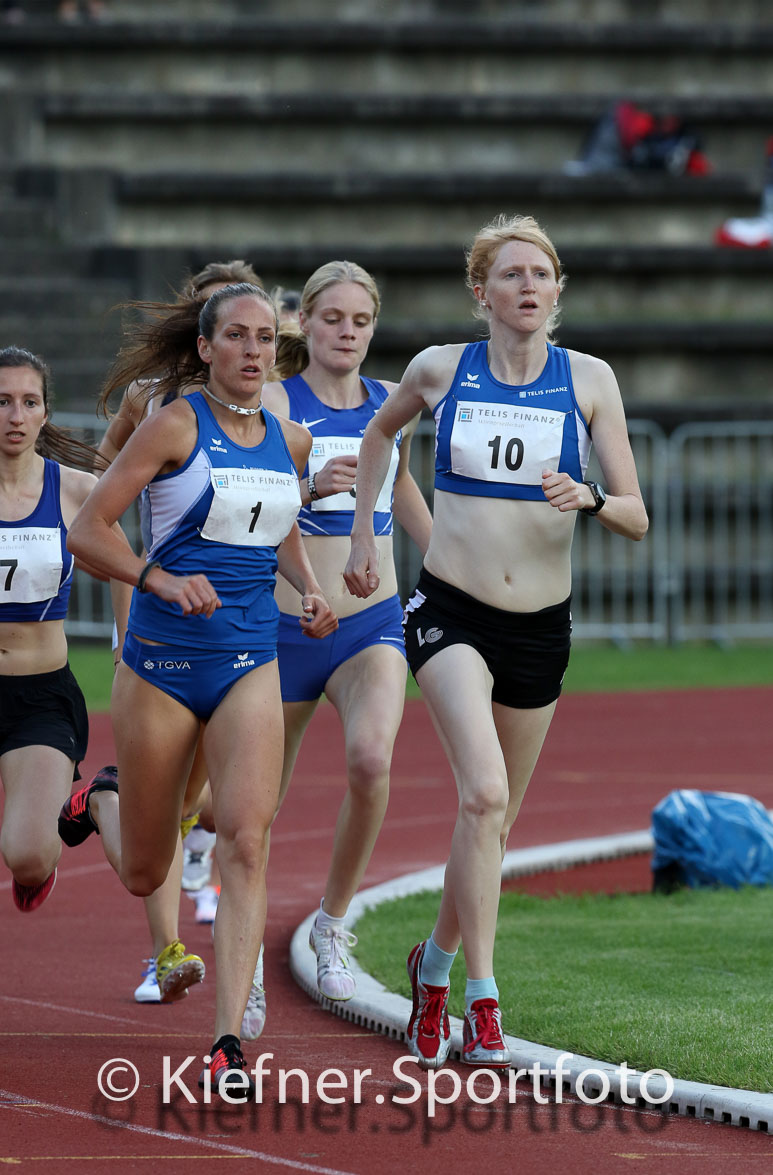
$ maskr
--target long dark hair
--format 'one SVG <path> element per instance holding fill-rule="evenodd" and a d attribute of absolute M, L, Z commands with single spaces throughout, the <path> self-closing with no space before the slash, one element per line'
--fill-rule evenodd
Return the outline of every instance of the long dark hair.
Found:
<path fill-rule="evenodd" d="M 256 295 L 270 304 L 276 319 L 276 309 L 271 297 L 261 286 L 246 282 L 235 282 L 215 291 L 202 305 L 201 298 L 191 297 L 171 303 L 155 302 L 135 302 L 127 304 L 127 308 L 143 313 L 148 317 L 124 329 L 124 334 L 132 339 L 123 345 L 104 383 L 98 403 L 98 411 L 107 417 L 109 400 L 114 392 L 140 380 L 149 381 L 148 399 L 178 394 L 181 388 L 207 380 L 209 369 L 199 356 L 197 342 L 199 334 L 211 339 L 217 318 L 218 308 L 222 302 L 245 295 Z"/>
<path fill-rule="evenodd" d="M 28 367 L 34 370 L 40 377 L 44 405 L 47 417 L 39 433 L 35 448 L 40 455 L 55 461 L 89 471 L 96 468 L 106 469 L 108 463 L 94 447 L 80 440 L 70 432 L 52 424 L 50 420 L 51 406 L 51 377 L 49 368 L 42 358 L 23 348 L 14 345 L 0 349 L 0 368 L 17 368 Z"/>

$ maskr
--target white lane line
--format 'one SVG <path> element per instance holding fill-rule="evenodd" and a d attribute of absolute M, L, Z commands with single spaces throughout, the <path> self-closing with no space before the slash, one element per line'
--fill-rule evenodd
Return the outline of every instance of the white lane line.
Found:
<path fill-rule="evenodd" d="M 124 1123 L 102 1115 L 89 1113 L 54 1104 L 42 1102 L 11 1091 L 0 1089 L 0 1098 L 22 1102 L 25 1108 L 33 1107 L 40 1108 L 74 1118 L 139 1134 L 167 1140 L 177 1143 L 182 1142 L 233 1155 L 240 1155 L 261 1160 L 265 1163 L 292 1169 L 309 1172 L 315 1175 L 356 1175 L 356 1173 L 303 1162 L 298 1160 L 281 1158 L 264 1152 L 217 1142 L 196 1136 L 183 1135 L 154 1128 Z M 161 1154 L 158 1158 L 159 1163 L 163 1163 L 165 1157 Z M 113 1157 L 120 1159 L 120 1154 Z"/>

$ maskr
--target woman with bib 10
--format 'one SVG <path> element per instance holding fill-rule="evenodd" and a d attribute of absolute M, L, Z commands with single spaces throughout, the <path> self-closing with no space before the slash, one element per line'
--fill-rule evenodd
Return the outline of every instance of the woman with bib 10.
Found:
<path fill-rule="evenodd" d="M 468 254 L 467 282 L 490 336 L 478 342 L 428 348 L 411 361 L 397 390 L 369 425 L 359 455 L 357 505 L 345 581 L 355 596 L 367 597 L 379 583 L 378 550 L 372 535 L 372 507 L 387 468 L 392 435 L 425 406 L 435 417 L 437 439 L 432 535 L 418 584 L 405 612 L 407 655 L 451 765 L 458 791 L 457 815 L 437 921 L 431 935 L 412 949 L 407 961 L 413 996 L 407 1044 L 425 1069 L 442 1066 L 451 1047 L 447 1008 L 450 966 L 462 943 L 467 972 L 462 1060 L 475 1066 L 507 1066 L 510 1059 L 503 1032 L 493 965 L 502 854 L 553 716 L 569 656 L 572 535 L 579 511 L 595 516 L 594 524 L 639 541 L 648 528 L 616 378 L 603 360 L 554 346 L 550 337 L 564 280 L 555 247 L 533 217 L 501 216 L 479 231 Z M 584 481 L 592 437 L 603 474 L 604 487 Z"/>

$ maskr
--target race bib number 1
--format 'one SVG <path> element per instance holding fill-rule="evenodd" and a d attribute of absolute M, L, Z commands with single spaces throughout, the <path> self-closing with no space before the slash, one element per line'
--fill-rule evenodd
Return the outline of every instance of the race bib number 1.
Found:
<path fill-rule="evenodd" d="M 211 469 L 210 479 L 214 495 L 207 517 L 200 533 L 204 539 L 237 546 L 277 546 L 288 534 L 300 508 L 301 500 L 297 477 L 290 473 L 256 469 Z"/>

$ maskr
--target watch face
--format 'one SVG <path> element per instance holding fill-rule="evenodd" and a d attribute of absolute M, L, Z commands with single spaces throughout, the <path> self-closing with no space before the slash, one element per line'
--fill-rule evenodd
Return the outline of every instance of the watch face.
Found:
<path fill-rule="evenodd" d="M 585 483 L 589 488 L 594 499 L 594 506 L 583 509 L 585 513 L 591 514 L 595 514 L 599 512 L 606 502 L 606 494 L 602 487 L 597 482 L 589 481 Z"/>

